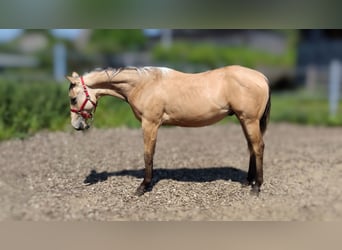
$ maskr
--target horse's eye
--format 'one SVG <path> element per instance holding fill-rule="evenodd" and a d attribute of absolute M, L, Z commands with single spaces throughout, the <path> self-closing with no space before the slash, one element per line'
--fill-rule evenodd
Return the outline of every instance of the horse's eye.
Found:
<path fill-rule="evenodd" d="M 70 101 L 72 105 L 76 105 L 77 102 L 77 98 L 71 98 Z"/>
<path fill-rule="evenodd" d="M 69 90 L 70 90 L 76 86 L 76 84 L 71 82 L 70 81 Z"/>

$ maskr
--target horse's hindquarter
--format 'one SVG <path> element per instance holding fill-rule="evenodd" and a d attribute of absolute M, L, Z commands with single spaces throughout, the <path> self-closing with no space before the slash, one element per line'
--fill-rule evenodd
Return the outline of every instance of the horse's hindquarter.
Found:
<path fill-rule="evenodd" d="M 239 116 L 241 115 L 247 117 L 255 119 L 259 119 L 264 111 L 266 104 L 268 100 L 269 92 L 269 88 L 267 78 L 261 73 L 257 71 L 247 68 L 239 66 L 231 66 L 224 68 L 226 72 L 225 76 L 225 80 L 227 89 L 225 90 L 230 106 L 235 113 Z"/>

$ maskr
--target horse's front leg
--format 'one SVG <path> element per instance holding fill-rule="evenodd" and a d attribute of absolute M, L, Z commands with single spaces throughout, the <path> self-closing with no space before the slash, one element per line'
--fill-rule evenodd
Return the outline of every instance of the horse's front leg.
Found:
<path fill-rule="evenodd" d="M 137 189 L 135 194 L 139 196 L 143 195 L 151 185 L 153 174 L 153 159 L 154 155 L 158 129 L 160 125 L 156 123 L 148 121 L 143 119 L 142 122 L 143 135 L 144 145 L 144 154 L 145 172 L 144 179 L 140 185 Z"/>

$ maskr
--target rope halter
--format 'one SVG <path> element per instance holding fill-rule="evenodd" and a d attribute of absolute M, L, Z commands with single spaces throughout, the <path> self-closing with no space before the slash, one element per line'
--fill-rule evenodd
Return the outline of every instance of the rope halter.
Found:
<path fill-rule="evenodd" d="M 85 84 L 82 75 L 80 78 L 84 92 L 86 96 L 86 97 L 81 106 L 79 109 L 75 109 L 71 108 L 70 111 L 82 116 L 83 118 L 87 120 L 88 119 L 92 119 L 96 109 L 97 105 L 97 103 L 91 100 L 87 88 Z M 84 109 L 88 101 L 89 102 L 93 105 L 93 108 L 91 112 L 89 112 L 85 110 Z"/>

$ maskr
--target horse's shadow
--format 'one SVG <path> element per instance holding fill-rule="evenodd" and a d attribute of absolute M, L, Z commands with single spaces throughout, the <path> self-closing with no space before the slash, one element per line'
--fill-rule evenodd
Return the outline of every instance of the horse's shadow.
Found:
<path fill-rule="evenodd" d="M 197 168 L 184 168 L 166 169 L 158 168 L 154 169 L 153 181 L 149 190 L 152 190 L 153 186 L 159 182 L 160 180 L 169 179 L 182 182 L 210 182 L 218 180 L 229 180 L 233 182 L 238 182 L 244 184 L 246 180 L 247 173 L 245 171 L 232 167 L 226 166 L 228 167 L 219 167 Z M 84 183 L 88 185 L 92 185 L 101 182 L 106 181 L 109 177 L 120 176 L 132 176 L 136 178 L 144 178 L 144 172 L 143 168 L 138 170 L 124 170 L 112 172 L 98 172 L 95 170 L 91 170 L 90 174 L 85 178 Z"/>

